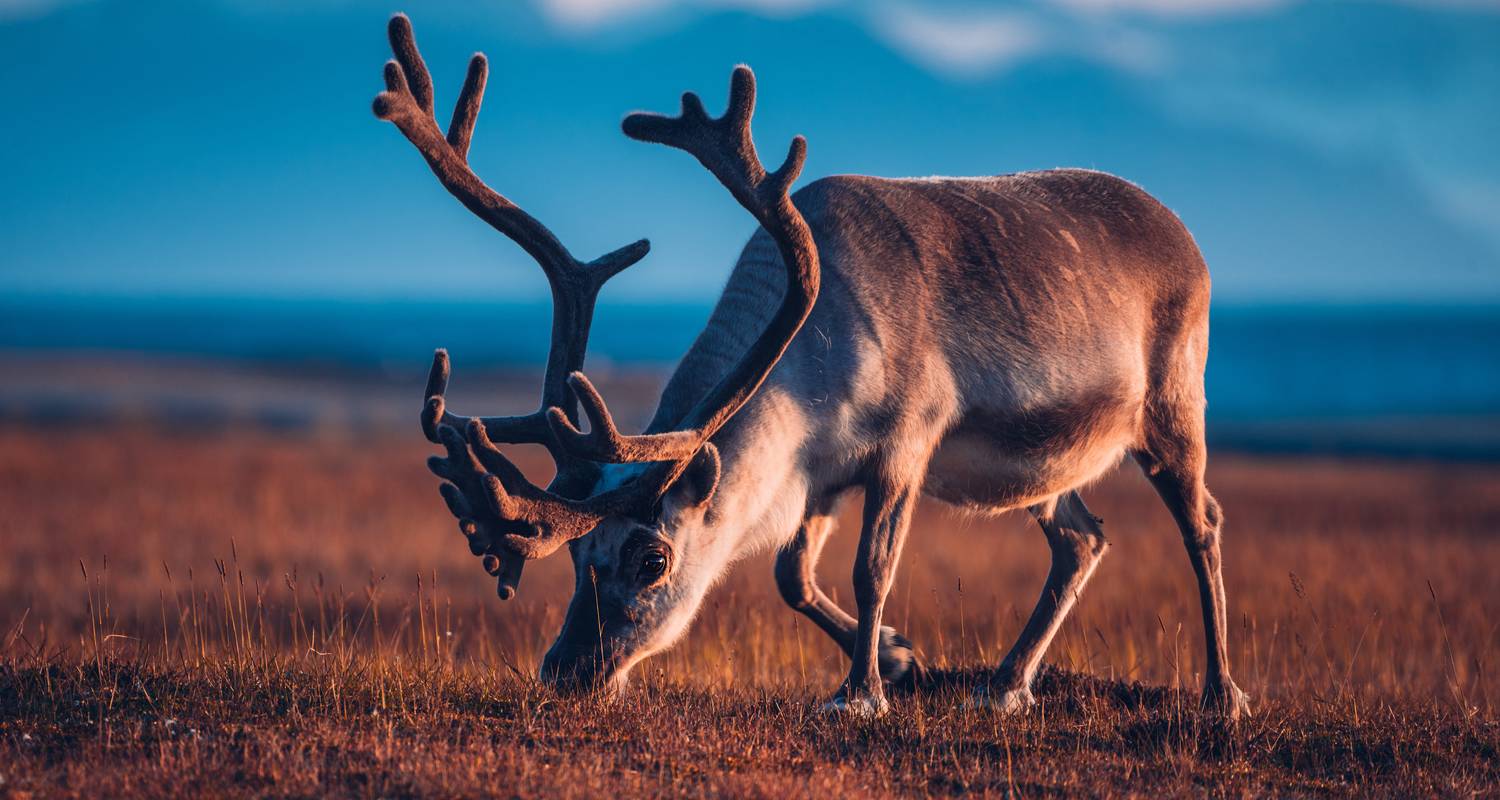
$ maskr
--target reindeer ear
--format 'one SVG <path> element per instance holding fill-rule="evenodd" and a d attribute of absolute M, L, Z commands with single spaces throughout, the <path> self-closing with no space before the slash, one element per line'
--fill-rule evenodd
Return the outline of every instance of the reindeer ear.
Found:
<path fill-rule="evenodd" d="M 720 458 L 716 447 L 711 443 L 706 443 L 693 458 L 692 462 L 670 489 L 670 495 L 678 502 L 687 507 L 696 508 L 704 506 L 712 499 L 720 479 L 721 471 Z"/>

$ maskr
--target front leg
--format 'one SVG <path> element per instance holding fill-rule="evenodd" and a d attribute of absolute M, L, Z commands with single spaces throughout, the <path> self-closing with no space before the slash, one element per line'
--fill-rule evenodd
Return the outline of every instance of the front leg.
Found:
<path fill-rule="evenodd" d="M 883 606 L 891 586 L 919 491 L 910 480 L 885 479 L 867 486 L 862 533 L 854 568 L 853 578 L 858 618 L 849 676 L 827 708 L 863 716 L 878 716 L 888 710 L 878 666 Z"/>
<path fill-rule="evenodd" d="M 817 583 L 815 568 L 824 545 L 835 524 L 830 503 L 828 508 L 821 508 L 809 513 L 792 540 L 778 552 L 775 564 L 775 577 L 782 597 L 791 608 L 804 615 L 828 635 L 850 657 L 855 650 L 858 628 L 858 622 L 824 593 Z M 908 689 L 915 687 L 921 669 L 910 641 L 888 626 L 882 626 L 878 667 L 884 682 Z"/>

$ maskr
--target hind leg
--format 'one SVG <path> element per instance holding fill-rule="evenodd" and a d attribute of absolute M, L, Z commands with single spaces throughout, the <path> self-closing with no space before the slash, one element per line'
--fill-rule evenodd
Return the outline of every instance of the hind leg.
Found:
<path fill-rule="evenodd" d="M 1155 441 L 1150 450 L 1132 453 L 1177 521 L 1197 580 L 1203 616 L 1207 652 L 1203 696 L 1204 707 L 1233 720 L 1249 713 L 1248 699 L 1231 679 L 1227 641 L 1227 609 L 1221 567 L 1222 509 L 1206 488 L 1203 478 L 1207 458 L 1199 423 L 1189 426 L 1184 437 Z"/>
<path fill-rule="evenodd" d="M 815 568 L 824 544 L 836 525 L 830 507 L 811 514 L 805 519 L 793 539 L 776 555 L 775 572 L 778 589 L 787 604 L 810 620 L 833 639 L 848 657 L 853 655 L 858 628 L 858 622 L 828 597 L 817 584 Z M 910 642 L 888 626 L 882 626 L 880 635 L 878 655 L 878 670 L 883 681 L 904 688 L 915 681 L 920 669 Z"/>
<path fill-rule="evenodd" d="M 1041 595 L 1025 627 L 986 687 L 979 687 L 971 698 L 970 705 L 992 707 L 1007 712 L 1023 711 L 1035 702 L 1029 688 L 1047 649 L 1096 568 L 1108 546 L 1097 518 L 1091 514 L 1076 491 L 1070 491 L 1048 503 L 1030 509 L 1046 535 L 1052 554 L 1052 563 Z"/>

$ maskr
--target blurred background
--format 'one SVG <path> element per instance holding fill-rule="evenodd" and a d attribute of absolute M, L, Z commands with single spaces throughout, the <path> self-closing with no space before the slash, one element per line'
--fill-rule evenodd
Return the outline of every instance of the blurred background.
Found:
<path fill-rule="evenodd" d="M 768 153 L 799 132 L 811 140 L 805 180 L 839 172 L 897 176 L 990 174 L 1067 165 L 1102 169 L 1136 181 L 1182 216 L 1204 250 L 1216 283 L 1209 416 L 1216 445 L 1233 449 L 1410 454 L 1489 459 L 1500 453 L 1500 114 L 1500 6 L 1492 2 L 1295 2 L 1279 0 L 1068 0 L 1010 3 L 802 0 L 520 0 L 482 3 L 407 2 L 446 117 L 470 52 L 484 50 L 494 66 L 471 157 L 477 172 L 548 225 L 584 259 L 647 236 L 654 252 L 605 290 L 591 352 L 593 372 L 659 374 L 690 344 L 753 225 L 691 158 L 626 140 L 617 123 L 630 109 L 674 110 L 680 90 L 694 89 L 719 108 L 733 64 L 751 63 L 762 83 L 755 133 Z M 431 349 L 451 348 L 460 380 L 488 374 L 499 387 L 540 362 L 547 344 L 546 284 L 525 254 L 448 198 L 405 139 L 369 112 L 388 53 L 383 24 L 395 7 L 356 0 L 167 2 L 148 0 L 0 0 L 0 371 L 0 414 L 12 419 L 84 420 L 163 415 L 175 424 L 409 425 Z M 533 395 L 519 385 L 517 412 Z"/>

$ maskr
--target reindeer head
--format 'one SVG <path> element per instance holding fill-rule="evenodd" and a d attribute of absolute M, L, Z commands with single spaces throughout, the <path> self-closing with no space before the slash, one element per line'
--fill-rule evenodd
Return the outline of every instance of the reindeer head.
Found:
<path fill-rule="evenodd" d="M 805 161 L 805 140 L 795 137 L 783 166 L 768 174 L 757 156 L 749 130 L 755 95 L 754 73 L 742 65 L 733 72 L 728 109 L 721 118 L 709 118 L 696 94 L 685 93 L 678 118 L 636 112 L 623 121 L 626 136 L 679 148 L 695 156 L 775 240 L 787 272 L 786 295 L 764 331 L 734 367 L 670 429 L 629 436 L 619 432 L 601 395 L 581 372 L 596 296 L 606 280 L 644 257 L 650 246 L 643 240 L 589 262 L 578 261 L 545 226 L 485 184 L 468 166 L 467 153 L 488 73 L 484 55 L 474 55 L 446 136 L 435 123 L 432 80 L 417 50 L 409 19 L 397 14 L 388 29 L 395 59 L 385 65 L 386 90 L 374 102 L 376 116 L 394 123 L 424 157 L 441 183 L 469 210 L 524 248 L 542 267 L 553 293 L 552 341 L 538 410 L 523 416 L 472 418 L 450 414 L 443 402 L 451 368 L 445 351 L 437 351 L 428 383 L 421 425 L 428 439 L 445 447 L 446 456 L 429 459 L 430 470 L 445 480 L 440 490 L 473 551 L 497 580 L 501 599 L 514 595 L 524 563 L 570 545 L 577 582 L 562 631 L 543 662 L 542 677 L 563 685 L 619 683 L 632 664 L 672 643 L 686 627 L 718 569 L 694 552 L 710 517 L 721 464 L 712 439 L 758 390 L 810 313 L 819 290 L 819 263 L 810 230 L 787 194 Z M 546 489 L 533 485 L 501 452 L 495 442 L 542 444 L 555 460 L 557 475 Z M 589 425 L 580 429 L 579 405 Z"/>

